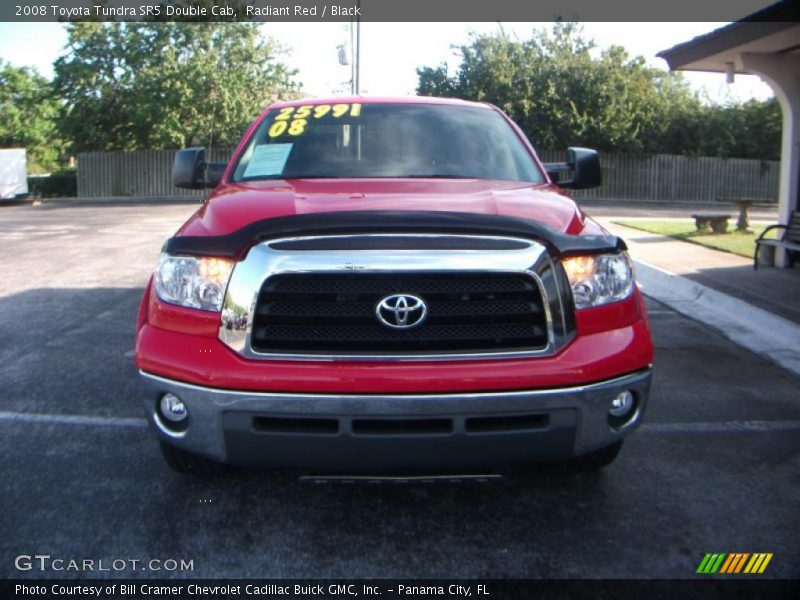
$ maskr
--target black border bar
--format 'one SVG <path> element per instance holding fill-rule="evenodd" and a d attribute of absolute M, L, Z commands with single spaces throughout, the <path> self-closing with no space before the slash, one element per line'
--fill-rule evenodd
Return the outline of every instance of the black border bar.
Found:
<path fill-rule="evenodd" d="M 226 20 L 270 22 L 348 22 L 357 8 L 361 21 L 396 22 L 488 22 L 499 21 L 512 22 L 570 20 L 599 22 L 622 21 L 735 21 L 762 10 L 775 3 L 768 0 L 728 0 L 724 2 L 688 0 L 528 0 L 106 0 L 102 3 L 98 0 L 3 0 L 0 4 L 0 21 L 62 21 L 66 20 L 93 21 L 139 21 L 143 20 L 192 21 Z M 788 11 L 768 12 L 763 19 L 797 20 L 798 9 L 793 2 L 784 0 Z"/>
<path fill-rule="evenodd" d="M 763 579 L 759 576 L 723 577 L 710 576 L 706 579 L 678 580 L 627 580 L 563 579 L 544 580 L 522 579 L 451 580 L 377 579 L 280 579 L 264 580 L 150 579 L 42 579 L 34 580 L 12 579 L 0 580 L 0 596 L 5 600 L 86 600 L 92 598 L 111 600 L 272 600 L 307 599 L 372 600 L 427 599 L 518 600 L 533 598 L 545 600 L 590 598 L 594 600 L 634 598 L 645 598 L 649 600 L 702 598 L 731 600 L 740 598 L 780 600 L 800 597 L 800 580 Z M 18 586 L 37 588 L 44 593 L 23 593 Z M 146 590 L 157 588 L 170 588 L 166 593 L 150 593 Z M 413 588 L 424 591 L 408 593 Z"/>

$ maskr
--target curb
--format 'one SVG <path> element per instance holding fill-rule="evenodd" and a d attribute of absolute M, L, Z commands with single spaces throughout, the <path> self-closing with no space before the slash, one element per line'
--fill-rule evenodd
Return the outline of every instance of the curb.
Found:
<path fill-rule="evenodd" d="M 800 350 L 796 342 L 800 339 L 800 326 L 790 321 L 723 293 L 647 263 L 635 260 L 637 279 L 643 293 L 681 313 L 718 331 L 737 344 L 755 353 L 767 357 L 792 373 L 800 376 Z"/>

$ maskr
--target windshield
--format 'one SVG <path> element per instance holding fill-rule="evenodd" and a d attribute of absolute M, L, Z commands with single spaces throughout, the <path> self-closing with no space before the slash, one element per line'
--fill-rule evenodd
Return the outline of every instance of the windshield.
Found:
<path fill-rule="evenodd" d="M 312 104 L 270 110 L 250 140 L 233 173 L 233 181 L 302 178 L 359 178 L 382 177 L 411 178 L 472 178 L 509 180 L 542 183 L 543 177 L 524 145 L 512 128 L 498 112 L 487 109 L 442 105 L 368 103 Z"/>

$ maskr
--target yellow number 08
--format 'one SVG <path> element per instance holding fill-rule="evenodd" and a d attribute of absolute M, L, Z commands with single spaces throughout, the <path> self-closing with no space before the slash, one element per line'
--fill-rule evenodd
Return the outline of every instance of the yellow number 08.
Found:
<path fill-rule="evenodd" d="M 305 130 L 307 123 L 307 119 L 296 119 L 290 122 L 288 131 L 289 135 L 296 136 L 301 135 Z"/>
<path fill-rule="evenodd" d="M 274 122 L 268 129 L 268 136 L 272 138 L 277 137 L 283 134 L 286 130 L 288 126 L 287 121 L 283 120 L 279 120 Z"/>

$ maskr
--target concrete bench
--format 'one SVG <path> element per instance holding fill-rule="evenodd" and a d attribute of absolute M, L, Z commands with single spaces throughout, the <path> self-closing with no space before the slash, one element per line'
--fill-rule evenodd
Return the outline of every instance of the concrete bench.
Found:
<path fill-rule="evenodd" d="M 731 203 L 737 206 L 739 211 L 736 226 L 737 231 L 748 233 L 752 233 L 749 221 L 749 210 L 754 204 L 758 203 L 771 204 L 770 200 L 766 198 L 744 197 L 721 197 L 718 201 L 723 202 Z"/>
<path fill-rule="evenodd" d="M 710 230 L 716 233 L 722 234 L 727 233 L 728 227 L 728 221 L 732 216 L 729 214 L 717 213 L 705 213 L 701 214 L 691 214 L 692 218 L 694 218 L 696 228 L 698 232 L 706 232 Z"/>
<path fill-rule="evenodd" d="M 769 253 L 769 258 L 765 257 L 764 263 L 769 264 L 774 264 L 774 252 L 775 248 L 783 248 L 789 251 L 791 258 L 791 254 L 800 252 L 800 211 L 793 211 L 788 225 L 783 225 L 779 224 L 770 226 L 766 228 L 755 242 L 754 265 L 754 269 L 758 268 L 760 250 L 764 253 Z M 771 230 L 783 230 L 782 236 L 778 239 L 764 239 L 764 235 Z"/>

